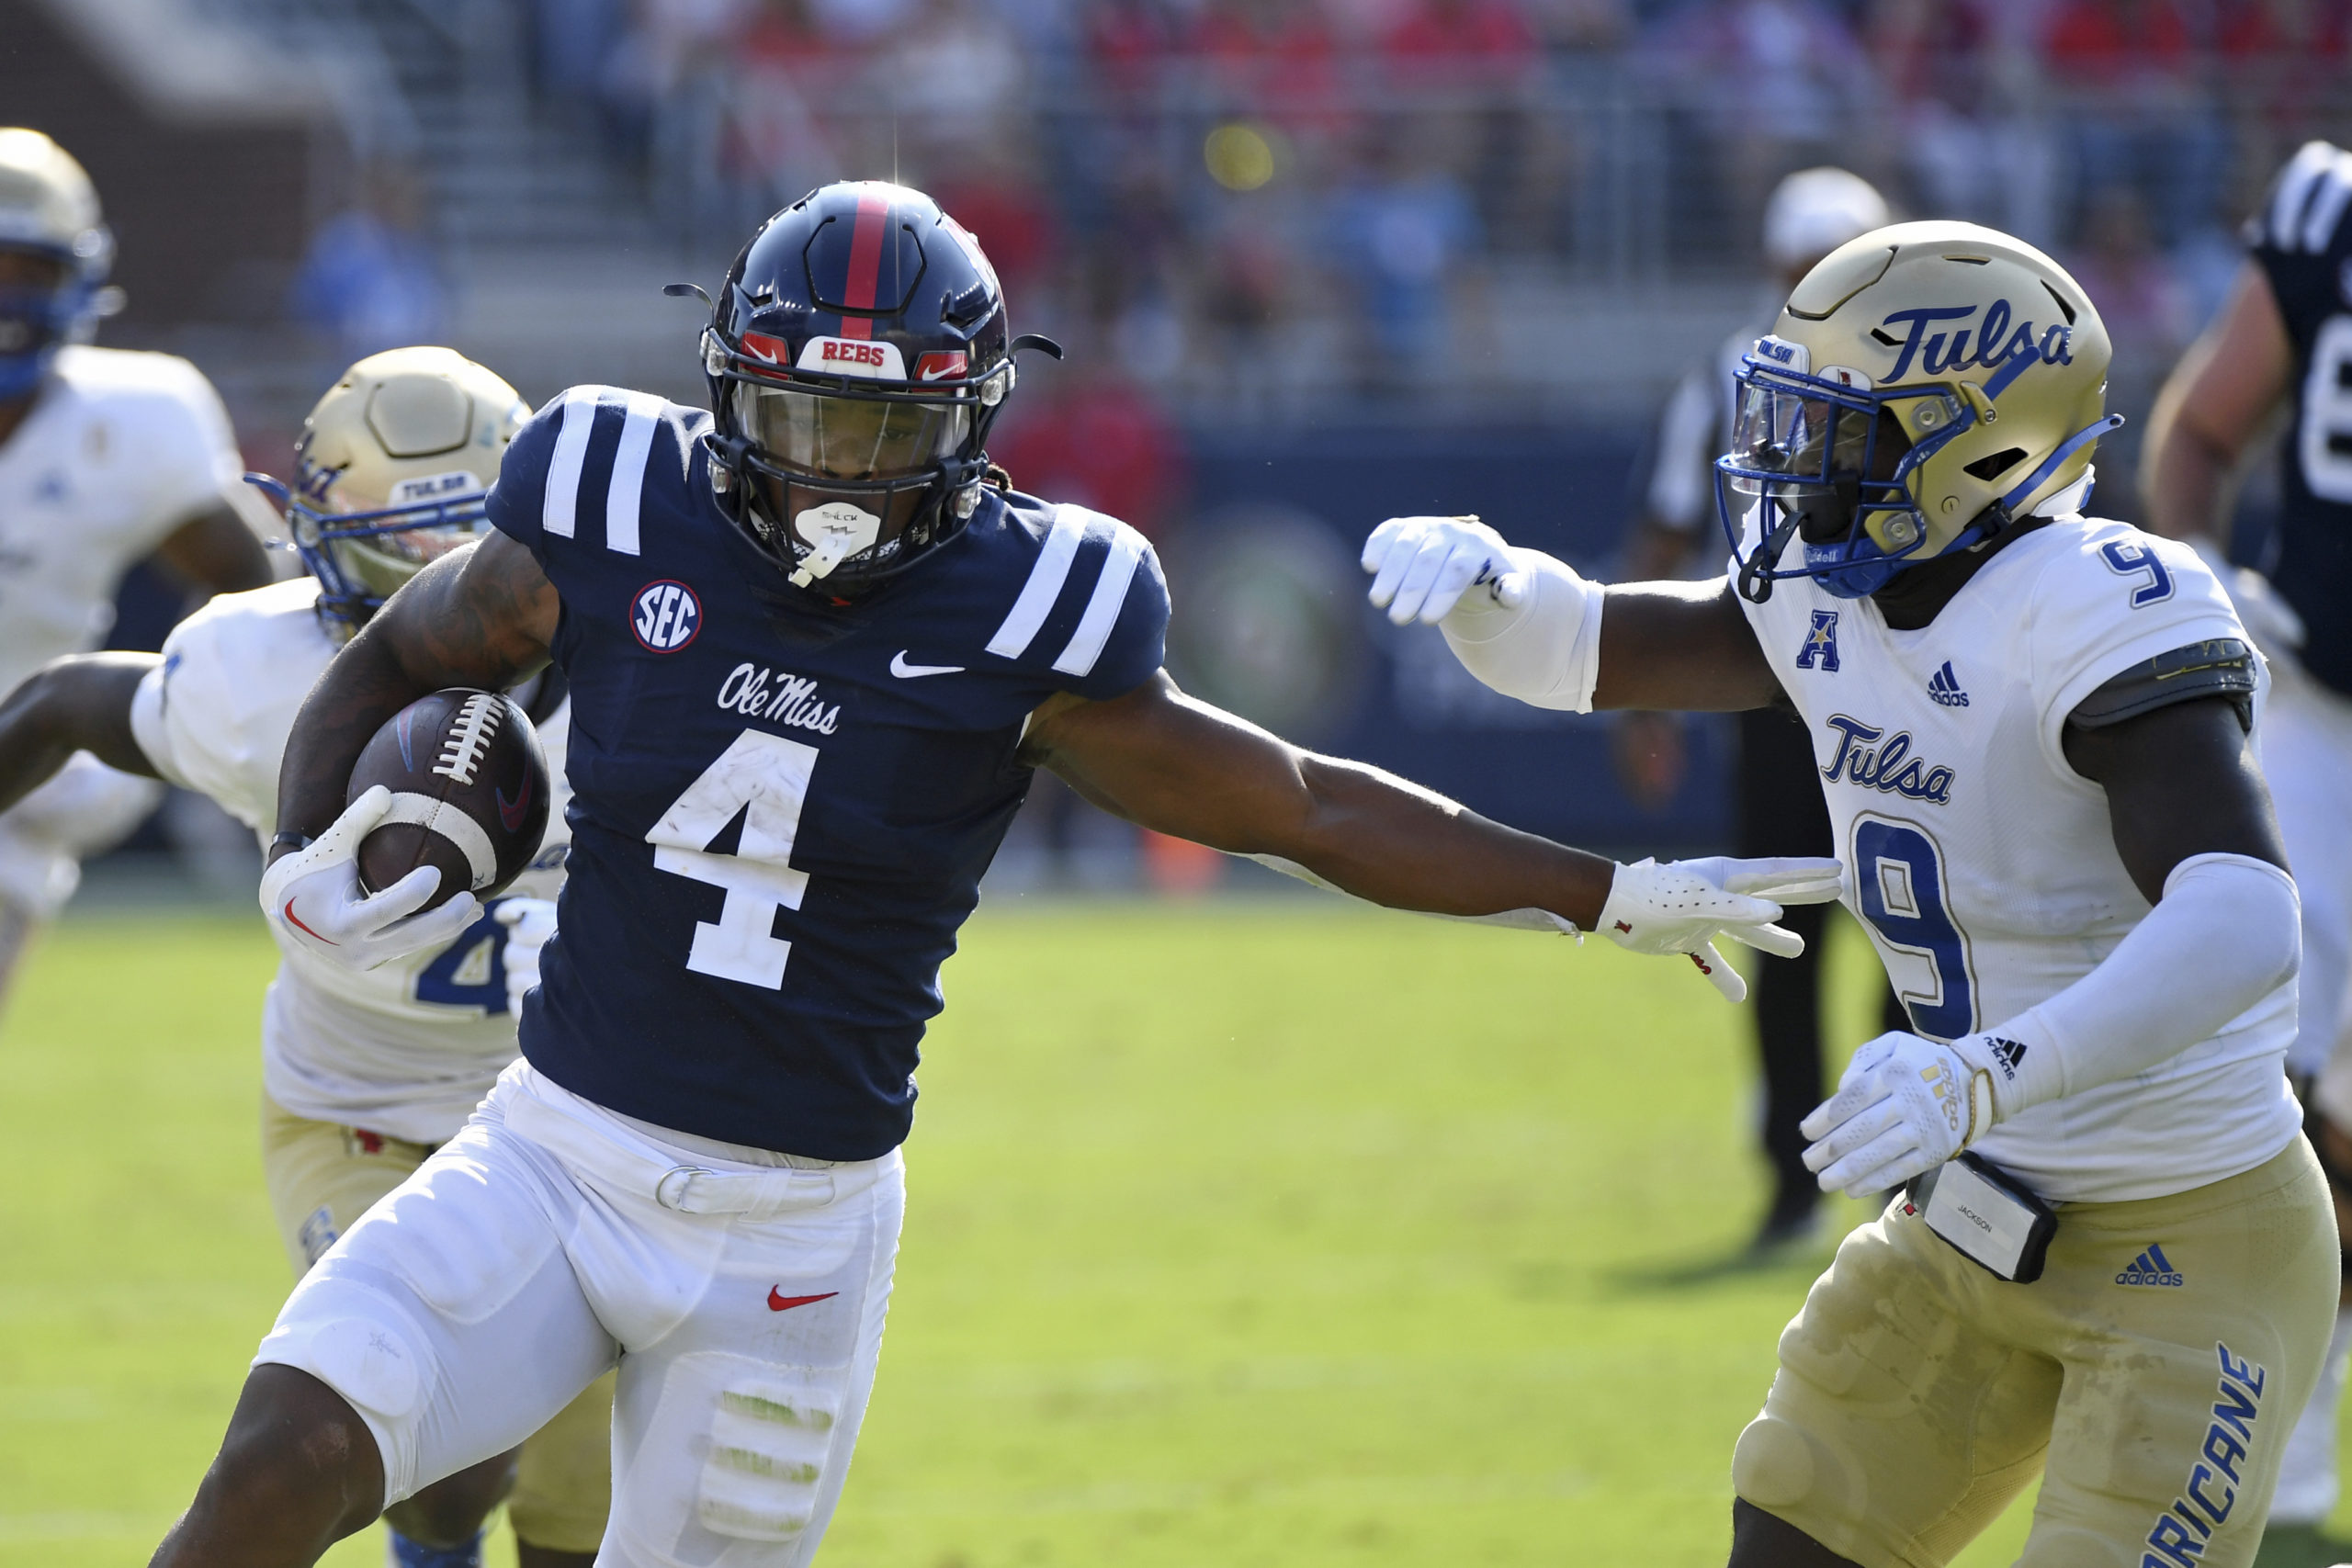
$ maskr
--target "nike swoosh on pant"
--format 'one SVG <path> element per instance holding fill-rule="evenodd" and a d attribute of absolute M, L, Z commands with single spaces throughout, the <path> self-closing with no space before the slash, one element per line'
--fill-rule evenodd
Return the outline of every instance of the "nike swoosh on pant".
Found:
<path fill-rule="evenodd" d="M 817 1294 L 795 1296 L 783 1296 L 779 1289 L 773 1286 L 767 1299 L 771 1311 L 781 1312 L 829 1299 L 838 1295 L 838 1292 L 829 1292 Z"/>

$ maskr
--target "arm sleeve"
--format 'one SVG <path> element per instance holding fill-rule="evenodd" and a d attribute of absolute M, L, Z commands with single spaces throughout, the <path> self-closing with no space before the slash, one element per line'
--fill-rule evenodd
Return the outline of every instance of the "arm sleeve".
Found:
<path fill-rule="evenodd" d="M 2208 853 L 2190 857 L 2173 868 L 2158 903 L 2106 959 L 2084 977 L 2019 1016 L 1977 1037 L 2004 1066 L 2007 1081 L 1998 1093 L 2004 1115 L 2147 1071 L 2206 1041 L 2298 975 L 2301 962 L 2300 905 L 2292 877 L 2276 865 L 2238 854 Z"/>
<path fill-rule="evenodd" d="M 1440 626 L 1448 643 L 1465 669 L 1491 689 L 1535 706 L 1589 713 L 1597 680 L 1600 626 L 1605 593 L 1601 585 L 1586 581 L 1571 568 L 1542 552 L 1513 547 L 1514 563 L 1532 579 L 1529 591 L 1520 606 L 1505 609 L 1481 591 L 1469 592 Z"/>

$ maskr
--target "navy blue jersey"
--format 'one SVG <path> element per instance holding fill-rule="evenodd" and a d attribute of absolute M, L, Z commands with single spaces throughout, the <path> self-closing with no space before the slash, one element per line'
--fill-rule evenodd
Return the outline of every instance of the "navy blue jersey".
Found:
<path fill-rule="evenodd" d="M 1056 692 L 1105 699 L 1138 687 L 1160 666 L 1169 602 L 1156 557 L 1137 532 L 1101 513 L 989 491 L 959 536 L 849 606 L 797 589 L 716 505 L 699 439 L 708 416 L 650 396 L 591 386 L 549 403 L 514 441 L 488 503 L 493 525 L 530 547 L 563 602 L 552 654 L 571 685 L 571 852 L 556 935 L 521 1021 L 522 1054 L 555 1081 L 608 1108 L 685 1133 L 828 1159 L 876 1158 L 903 1141 L 910 1124 L 919 1041 L 942 1002 L 937 976 L 1032 774 L 1015 756 L 1028 714 Z"/>
<path fill-rule="evenodd" d="M 2277 299 L 2294 352 L 2295 417 L 2281 444 L 2281 516 L 2265 570 L 2278 590 L 2301 615 L 2309 633 L 2301 659 L 2315 676 L 2339 690 L 2352 694 L 2352 153 L 2317 141 L 2306 144 L 2279 173 L 2264 205 L 2247 225 L 2248 245 Z"/>

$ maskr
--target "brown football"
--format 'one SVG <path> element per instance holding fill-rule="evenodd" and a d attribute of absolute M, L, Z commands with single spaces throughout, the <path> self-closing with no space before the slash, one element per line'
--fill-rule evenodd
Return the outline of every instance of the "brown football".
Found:
<path fill-rule="evenodd" d="M 486 901 L 511 884 L 537 854 L 548 820 L 549 786 L 544 753 L 526 714 L 504 694 L 453 687 L 416 700 L 384 724 L 359 755 L 348 782 L 347 802 L 379 784 L 391 790 L 393 808 L 359 845 L 358 868 L 363 887 L 370 893 L 390 886 L 421 864 L 439 867 L 443 879 L 424 908 L 433 908 L 466 889 Z"/>

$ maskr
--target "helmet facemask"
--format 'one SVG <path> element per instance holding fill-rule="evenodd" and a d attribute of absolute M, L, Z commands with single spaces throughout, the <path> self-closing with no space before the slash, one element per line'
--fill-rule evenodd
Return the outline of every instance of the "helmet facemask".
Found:
<path fill-rule="evenodd" d="M 20 396 L 40 384 L 60 347 L 87 340 L 100 312 L 96 278 L 73 258 L 43 247 L 0 245 L 0 397 Z"/>
<path fill-rule="evenodd" d="M 1758 545 L 1741 560 L 1740 592 L 1758 603 L 1769 597 L 1771 582 L 1790 575 L 1817 578 L 1833 596 L 1857 598 L 1876 592 L 1904 567 L 1917 563 L 1929 534 L 1913 482 L 1920 467 L 1975 420 L 1950 389 L 1933 385 L 1873 389 L 1860 373 L 1834 367 L 1821 377 L 1795 371 L 1750 354 L 1737 378 L 1731 450 L 1714 465 L 1719 514 L 1736 553 L 1746 520 L 1756 514 Z M 1780 563 L 1791 543 L 1802 544 L 1804 566 L 1783 569 Z M 1973 533 L 1951 543 L 1973 542 Z"/>
<path fill-rule="evenodd" d="M 933 539 L 943 509 L 962 505 L 957 517 L 968 515 L 981 475 L 968 459 L 979 402 L 787 386 L 747 378 L 732 379 L 726 392 L 734 430 L 744 444 L 741 457 L 751 513 L 770 544 L 791 553 L 793 582 L 805 588 L 821 580 L 837 594 L 888 574 Z"/>
<path fill-rule="evenodd" d="M 318 584 L 320 612 L 349 636 L 394 592 L 435 559 L 474 540 L 488 530 L 485 491 L 468 474 L 451 474 L 447 487 L 429 479 L 398 486 L 392 505 L 343 511 L 334 489 L 341 471 L 319 468 L 305 450 L 298 454 L 299 491 L 266 475 L 245 477 L 283 506 L 295 549 Z M 429 497 L 419 492 L 437 489 L 447 493 Z"/>

